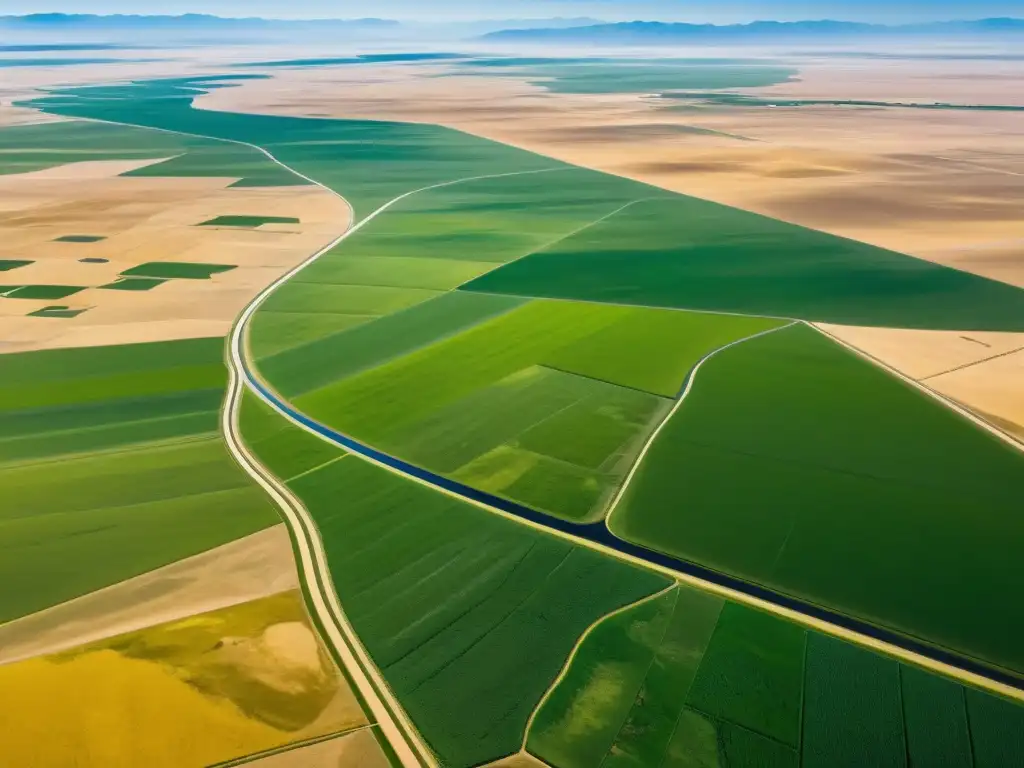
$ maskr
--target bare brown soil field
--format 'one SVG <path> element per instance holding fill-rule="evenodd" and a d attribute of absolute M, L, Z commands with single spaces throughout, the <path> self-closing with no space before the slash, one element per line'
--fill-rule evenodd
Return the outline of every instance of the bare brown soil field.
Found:
<path fill-rule="evenodd" d="M 0 729 L 4 734 L 4 757 L 14 765 L 73 765 L 83 768 L 144 765 L 148 768 L 196 768 L 367 724 L 359 703 L 319 643 L 296 590 L 120 636 L 52 656 L 36 658 L 0 667 L 0 685 L 6 694 L 0 701 Z"/>
<path fill-rule="evenodd" d="M 0 626 L 0 665 L 38 656 L 51 654 L 107 638 L 265 597 L 299 587 L 290 538 L 283 524 L 54 607 Z"/>
<path fill-rule="evenodd" d="M 337 738 L 257 760 L 249 764 L 254 768 L 389 768 L 390 763 L 381 750 L 372 732 L 366 728 Z"/>
<path fill-rule="evenodd" d="M 165 340 L 226 334 L 238 313 L 259 290 L 344 230 L 351 214 L 343 201 L 318 187 L 229 188 L 235 179 L 123 177 L 119 175 L 141 164 L 122 161 L 87 161 L 31 173 L 0 176 L 0 259 L 26 259 L 34 262 L 3 274 L 3 284 L 88 286 L 87 290 L 56 300 L 0 298 L 0 350 L 11 351 Z M 236 265 L 236 269 L 202 280 L 173 280 L 145 291 L 112 290 L 99 287 L 116 282 L 121 272 L 152 260 Z M 195 226 L 224 214 L 295 216 L 301 224 L 255 230 Z M 28 315 L 50 305 L 87 310 L 74 318 L 32 317 Z M 85 234 L 106 238 L 92 243 L 57 242 L 59 237 Z M 107 262 L 82 262 L 99 258 Z"/>

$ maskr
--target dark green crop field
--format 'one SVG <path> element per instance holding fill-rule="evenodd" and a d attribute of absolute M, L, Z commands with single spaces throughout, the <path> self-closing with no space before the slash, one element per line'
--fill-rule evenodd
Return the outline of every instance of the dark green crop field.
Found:
<path fill-rule="evenodd" d="M 20 585 L 0 598 L 0 623 L 31 613 L 223 544 L 279 522 L 272 506 L 235 465 L 217 435 L 218 413 L 226 380 L 221 339 L 186 341 L 0 355 L 0 497 L 16 502 L 2 505 L 0 513 L 0 583 Z"/>
<path fill-rule="evenodd" d="M 59 237 L 55 239 L 55 242 L 75 243 L 93 243 L 102 241 L 106 239 L 106 236 L 94 235 L 77 235 L 73 234 Z"/>
<path fill-rule="evenodd" d="M 1024 292 L 1019 288 L 849 240 L 694 198 L 678 197 L 641 203 L 552 247 L 483 276 L 466 286 L 468 290 L 777 316 L 856 325 L 963 330 L 1024 330 Z"/>
<path fill-rule="evenodd" d="M 14 259 L 2 259 L 0 262 L 0 272 L 10 271 L 34 263 L 30 260 Z"/>
<path fill-rule="evenodd" d="M 103 289 L 123 291 L 149 291 L 169 281 L 164 279 L 145 277 L 120 277 L 115 282 L 97 287 Z"/>
<path fill-rule="evenodd" d="M 603 620 L 582 642 L 565 675 L 540 708 L 528 734 L 527 750 L 556 768 L 616 768 L 734 766 L 765 768 L 837 768 L 940 766 L 954 768 L 998 764 L 977 758 L 998 754 L 1004 765 L 1017 765 L 1024 757 L 1024 743 L 1009 734 L 1024 727 L 1024 708 L 757 611 L 682 585 Z"/>
<path fill-rule="evenodd" d="M 127 277 L 151 278 L 156 279 L 208 279 L 215 275 L 235 269 L 237 265 L 199 263 L 179 262 L 149 262 L 126 270 L 121 274 Z"/>
<path fill-rule="evenodd" d="M 459 502 L 338 451 L 281 420 L 257 400 L 244 402 L 242 428 L 247 443 L 303 500 L 321 530 L 334 583 L 346 613 L 408 713 L 445 765 L 474 766 L 518 750 L 527 718 L 558 671 L 579 635 L 602 615 L 668 585 L 664 579 Z"/>
<path fill-rule="evenodd" d="M 79 286 L 49 285 L 23 285 L 6 290 L 3 298 L 37 300 L 52 300 L 65 298 L 85 290 L 85 287 Z"/>
<path fill-rule="evenodd" d="M 198 226 L 255 228 L 267 224 L 296 224 L 301 222 L 298 218 L 292 217 L 253 215 L 223 215 L 200 223 Z"/>
<path fill-rule="evenodd" d="M 727 350 L 702 367 L 690 396 L 658 437 L 609 525 L 623 537 L 955 649 L 1018 672 L 1024 671 L 1024 655 L 1015 639 L 1024 629 L 1024 610 L 1015 596 L 1020 543 L 1024 533 L 1024 518 L 1019 513 L 1024 484 L 1024 455 L 927 397 L 804 326 L 791 327 Z"/>

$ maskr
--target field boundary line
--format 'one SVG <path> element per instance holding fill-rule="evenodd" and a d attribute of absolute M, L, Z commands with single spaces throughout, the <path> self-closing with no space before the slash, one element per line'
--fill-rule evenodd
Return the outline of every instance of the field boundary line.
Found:
<path fill-rule="evenodd" d="M 903 373 L 880 359 L 808 321 L 800 321 L 804 324 L 865 360 L 928 396 L 1018 451 L 1024 451 L 1024 443 L 1020 440 L 974 413 L 954 400 L 933 389 L 922 382 Z"/>
<path fill-rule="evenodd" d="M 792 321 L 730 342 L 707 353 L 693 366 L 687 375 L 685 383 L 673 406 L 656 428 L 651 433 L 633 462 L 627 475 L 604 515 L 605 525 L 612 534 L 618 536 L 611 528 L 612 518 L 629 488 L 645 457 L 656 441 L 660 433 L 678 411 L 691 392 L 699 370 L 706 362 L 721 352 L 738 345 L 794 326 L 798 321 Z"/>
<path fill-rule="evenodd" d="M 234 768 L 267 758 L 313 746 L 338 739 L 366 730 L 375 728 L 375 723 L 367 723 L 346 729 L 304 739 L 225 761 L 212 764 L 205 768 Z"/>
<path fill-rule="evenodd" d="M 679 588 L 679 583 L 673 580 L 668 586 L 631 603 L 622 606 L 598 618 L 587 627 L 574 644 L 559 673 L 553 680 L 531 713 L 525 726 L 523 738 L 519 752 L 526 752 L 526 747 L 531 730 L 537 715 L 553 694 L 554 691 L 567 675 L 582 645 L 595 630 L 604 623 L 628 611 L 653 601 Z"/>

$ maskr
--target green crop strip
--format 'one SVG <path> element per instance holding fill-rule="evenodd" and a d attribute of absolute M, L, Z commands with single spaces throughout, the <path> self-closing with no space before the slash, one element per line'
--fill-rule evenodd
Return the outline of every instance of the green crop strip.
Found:
<path fill-rule="evenodd" d="M 6 259 L 0 259 L 0 272 L 10 271 L 34 263 L 30 260 Z"/>
<path fill-rule="evenodd" d="M 225 383 L 221 339 L 202 340 L 8 354 L 0 357 L 0 496 L 15 500 L 0 515 L 0 581 L 21 584 L 21 589 L 7 591 L 0 603 L 0 623 L 31 613 L 196 554 L 274 524 L 278 519 L 269 503 L 238 469 L 217 437 L 218 413 Z"/>
<path fill-rule="evenodd" d="M 200 223 L 198 226 L 256 228 L 266 224 L 299 224 L 300 220 L 294 217 L 241 215 L 223 215 Z"/>

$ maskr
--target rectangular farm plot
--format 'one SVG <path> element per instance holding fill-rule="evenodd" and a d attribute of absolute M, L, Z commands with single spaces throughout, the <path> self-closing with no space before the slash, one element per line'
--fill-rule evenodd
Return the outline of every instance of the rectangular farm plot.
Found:
<path fill-rule="evenodd" d="M 60 305 L 56 305 L 42 308 L 31 313 L 28 316 L 37 317 L 71 319 L 87 311 L 87 308 L 72 309 L 66 306 Z"/>
<path fill-rule="evenodd" d="M 908 755 L 910 766 L 947 766 L 951 768 L 969 768 L 973 766 L 972 748 L 963 686 L 910 666 L 900 665 L 901 693 Z"/>
<path fill-rule="evenodd" d="M 808 768 L 860 768 L 865 765 L 880 768 L 907 768 L 902 717 L 899 668 L 896 662 L 832 638 L 812 633 L 808 639 L 803 747 L 803 767 Z"/>
<path fill-rule="evenodd" d="M 10 288 L 2 294 L 4 298 L 36 300 L 50 300 L 63 299 L 85 290 L 85 286 L 39 285 L 24 285 Z"/>
<path fill-rule="evenodd" d="M 34 263 L 32 260 L 8 259 L 0 259 L 0 272 L 7 272 Z"/>
<path fill-rule="evenodd" d="M 200 223 L 198 226 L 212 227 L 257 228 L 265 224 L 300 224 L 300 219 L 293 217 L 250 215 L 223 215 Z"/>
<path fill-rule="evenodd" d="M 128 269 L 121 273 L 123 276 L 130 277 L 163 279 L 189 279 L 204 280 L 218 274 L 236 269 L 236 265 L 214 264 L 179 262 L 150 262 Z"/>
<path fill-rule="evenodd" d="M 687 698 L 687 705 L 719 720 L 727 721 L 794 749 L 799 748 L 804 656 L 807 630 L 782 619 L 731 602 L 724 608 Z"/>
<path fill-rule="evenodd" d="M 168 279 L 140 277 L 123 277 L 112 283 L 100 286 L 99 288 L 108 290 L 127 291 L 135 292 L 140 291 L 149 291 L 167 282 Z"/>
<path fill-rule="evenodd" d="M 630 540 L 858 616 L 1017 671 L 1024 669 L 1024 658 L 1008 627 L 1024 630 L 1024 611 L 1006 574 L 1017 572 L 1024 521 L 1017 512 L 1024 487 L 1024 454 L 812 330 L 803 326 L 785 329 L 727 350 L 702 367 L 691 393 L 648 452 L 619 508 L 610 517 L 612 530 Z"/>

